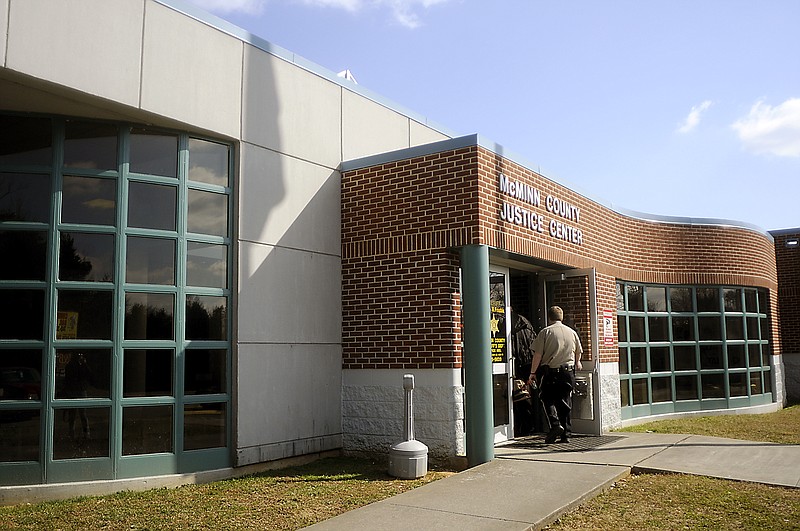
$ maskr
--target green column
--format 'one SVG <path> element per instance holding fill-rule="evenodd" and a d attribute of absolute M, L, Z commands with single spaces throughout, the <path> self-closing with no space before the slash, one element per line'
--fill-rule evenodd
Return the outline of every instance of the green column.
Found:
<path fill-rule="evenodd" d="M 471 245 L 462 248 L 461 255 L 462 276 L 463 338 L 464 342 L 463 361 L 465 372 L 465 402 L 466 446 L 467 460 L 470 467 L 492 460 L 494 456 L 492 375 L 491 354 L 489 282 L 489 270 L 488 247 L 484 245 Z"/>

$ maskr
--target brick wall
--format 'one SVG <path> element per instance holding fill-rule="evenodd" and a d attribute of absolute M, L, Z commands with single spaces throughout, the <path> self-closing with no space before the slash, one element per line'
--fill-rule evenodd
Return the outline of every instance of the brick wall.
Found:
<path fill-rule="evenodd" d="M 458 303 L 458 246 L 479 244 L 575 268 L 596 268 L 598 309 L 616 309 L 615 279 L 652 283 L 736 285 L 769 288 L 774 342 L 779 346 L 778 308 L 775 246 L 764 234 L 738 227 L 651 222 L 621 215 L 482 147 L 473 146 L 342 173 L 343 355 L 344 368 L 457 368 L 461 366 Z M 500 189 L 500 173 L 514 183 L 538 192 L 538 205 L 509 195 Z M 505 204 L 528 211 L 536 222 L 525 226 L 500 219 Z M 600 361 L 617 360 L 617 346 L 600 344 Z M 590 346 L 588 308 L 580 308 L 584 344 Z M 555 213 L 547 209 L 553 198 L 557 199 Z"/>
<path fill-rule="evenodd" d="M 800 246 L 786 247 L 787 240 L 800 240 L 800 228 L 790 231 L 777 231 L 773 234 L 775 241 L 775 250 L 779 289 L 778 290 L 778 301 L 780 312 L 780 326 L 782 333 L 782 348 L 784 352 L 800 354 Z"/>

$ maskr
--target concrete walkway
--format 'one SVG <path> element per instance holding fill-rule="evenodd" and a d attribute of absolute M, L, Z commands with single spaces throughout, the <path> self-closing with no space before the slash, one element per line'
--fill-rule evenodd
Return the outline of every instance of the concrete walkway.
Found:
<path fill-rule="evenodd" d="M 540 529 L 566 512 L 607 489 L 616 481 L 633 472 L 667 471 L 800 488 L 800 445 L 783 445 L 699 436 L 639 433 L 615 433 L 601 436 L 575 436 L 570 443 L 545 445 L 541 436 L 528 437 L 496 448 L 494 460 L 424 486 L 346 513 L 308 528 L 315 531 L 334 530 L 404 530 L 411 529 L 516 530 Z"/>

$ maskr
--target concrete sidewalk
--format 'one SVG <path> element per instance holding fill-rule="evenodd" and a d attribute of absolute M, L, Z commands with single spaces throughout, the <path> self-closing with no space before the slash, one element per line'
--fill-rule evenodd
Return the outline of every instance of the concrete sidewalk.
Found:
<path fill-rule="evenodd" d="M 308 528 L 316 531 L 365 529 L 376 530 L 437 529 L 514 530 L 539 529 L 583 502 L 595 496 L 632 471 L 656 471 L 675 472 L 800 488 L 800 445 L 783 445 L 689 435 L 618 433 L 599 436 L 575 436 L 570 443 L 545 445 L 542 437 L 527 437 L 496 448 L 494 460 L 416 489 L 346 513 Z"/>

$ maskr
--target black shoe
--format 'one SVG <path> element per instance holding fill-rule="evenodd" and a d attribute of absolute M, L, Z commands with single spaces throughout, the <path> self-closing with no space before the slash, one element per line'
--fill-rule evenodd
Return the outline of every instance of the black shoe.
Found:
<path fill-rule="evenodd" d="M 555 425 L 557 426 L 552 427 L 548 433 L 545 439 L 545 444 L 550 444 L 554 443 L 559 436 L 563 436 L 565 432 L 564 428 L 560 425 Z"/>
<path fill-rule="evenodd" d="M 566 434 L 561 436 L 560 441 L 562 443 L 569 443 L 570 441 L 569 437 Z"/>

